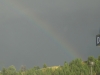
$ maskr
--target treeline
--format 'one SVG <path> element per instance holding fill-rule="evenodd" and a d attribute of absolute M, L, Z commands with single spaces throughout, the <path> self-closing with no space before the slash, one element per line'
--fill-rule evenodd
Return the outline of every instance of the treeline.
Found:
<path fill-rule="evenodd" d="M 87 61 L 83 61 L 80 59 L 76 59 L 71 61 L 70 63 L 64 62 L 65 63 L 61 66 L 55 67 L 57 68 L 51 67 L 47 67 L 46 63 L 45 65 L 44 63 L 43 68 L 39 68 L 39 66 L 33 67 L 35 68 L 27 69 L 25 68 L 27 67 L 22 66 L 20 71 L 16 71 L 16 68 L 13 66 L 11 66 L 7 68 L 3 68 L 0 73 L 0 75 L 92 75 L 90 74 L 95 75 L 100 75 L 100 56 L 97 58 L 95 58 L 91 56 L 89 57 L 88 57 Z"/>

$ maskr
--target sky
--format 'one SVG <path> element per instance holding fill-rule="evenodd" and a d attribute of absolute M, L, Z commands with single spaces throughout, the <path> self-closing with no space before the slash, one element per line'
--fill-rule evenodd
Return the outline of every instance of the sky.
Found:
<path fill-rule="evenodd" d="M 96 47 L 96 35 L 99 34 L 100 24 L 100 0 L 0 0 L 0 68 L 4 67 L 8 67 L 13 64 L 16 68 L 20 69 L 21 65 L 25 65 L 27 68 L 31 68 L 35 66 L 41 66 L 42 68 L 43 64 L 47 64 L 47 66 L 50 66 L 63 65 L 64 61 L 71 62 L 73 59 L 80 58 L 83 60 L 88 60 L 86 59 L 90 56 L 94 56 L 96 59 L 100 54 L 100 47 Z"/>

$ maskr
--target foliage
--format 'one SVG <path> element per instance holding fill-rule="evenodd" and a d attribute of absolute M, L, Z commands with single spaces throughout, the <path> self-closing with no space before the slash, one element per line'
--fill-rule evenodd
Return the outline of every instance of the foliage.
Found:
<path fill-rule="evenodd" d="M 82 59 L 76 59 L 71 61 L 70 63 L 64 62 L 64 65 L 60 66 L 56 67 L 58 68 L 47 67 L 46 63 L 45 65 L 44 63 L 43 68 L 41 68 L 38 66 L 32 67 L 34 68 L 28 69 L 26 71 L 26 67 L 24 66 L 22 66 L 20 71 L 16 71 L 16 69 L 13 65 L 7 68 L 3 68 L 0 73 L 0 75 L 90 75 L 91 73 L 90 74 L 91 70 L 90 72 L 91 68 L 90 70 L 91 67 L 93 68 L 92 72 L 93 70 L 93 75 L 100 75 L 100 55 L 96 60 L 94 57 L 90 56 L 91 57 L 88 57 L 87 61 L 82 61 Z M 92 67 L 90 64 L 90 62 L 94 62 L 94 64 Z"/>

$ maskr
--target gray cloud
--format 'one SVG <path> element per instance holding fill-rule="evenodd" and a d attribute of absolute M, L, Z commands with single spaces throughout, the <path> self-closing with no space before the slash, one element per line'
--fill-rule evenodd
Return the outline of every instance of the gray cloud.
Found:
<path fill-rule="evenodd" d="M 78 54 L 81 55 L 82 59 L 86 60 L 88 56 L 92 56 L 90 55 L 97 57 L 99 54 L 99 47 L 96 47 L 95 44 L 95 35 L 99 33 L 100 23 L 100 9 L 99 11 L 100 5 L 100 1 L 98 0 L 95 1 L 93 0 L 49 0 L 51 1 L 47 0 L 16 0 L 18 1 L 12 0 L 14 1 L 10 0 L 8 1 L 6 0 L 2 1 L 0 1 L 0 47 L 0 57 L 2 65 L 9 66 L 13 64 L 14 65 L 18 68 L 22 65 L 24 64 L 25 65 L 28 67 L 32 67 L 36 65 L 42 66 L 45 63 L 50 66 L 55 65 L 62 65 L 64 61 L 71 61 L 74 57 L 68 53 L 68 50 L 67 50 L 60 45 L 55 39 L 48 34 L 41 28 L 38 27 L 35 22 L 32 22 L 26 15 L 21 12 L 17 10 L 20 9 L 25 9 L 25 8 L 36 13 L 36 17 L 38 14 L 38 20 L 41 20 L 47 22 L 47 26 L 48 24 L 52 29 L 49 30 L 54 31 L 58 37 L 62 37 L 62 38 L 58 40 L 63 40 L 67 43 L 64 44 L 70 43 L 70 46 L 73 47 Z"/>

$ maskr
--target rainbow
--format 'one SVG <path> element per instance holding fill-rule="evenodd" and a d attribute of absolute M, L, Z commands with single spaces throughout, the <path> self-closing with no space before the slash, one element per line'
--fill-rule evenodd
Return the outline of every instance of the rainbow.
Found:
<path fill-rule="evenodd" d="M 16 1 L 10 0 L 3 0 L 7 5 L 7 6 L 11 7 L 16 11 L 24 15 L 30 20 L 36 24 L 37 26 L 38 27 L 42 29 L 46 32 L 49 37 L 53 38 L 53 41 L 54 39 L 56 43 L 57 43 L 65 50 L 64 53 L 68 52 L 72 57 L 73 58 L 78 58 L 76 57 L 80 58 L 78 57 L 82 58 L 82 57 L 79 52 L 76 52 L 76 49 L 73 47 L 71 45 L 66 38 L 62 38 L 64 37 L 58 35 L 58 33 L 54 31 L 52 27 L 49 26 L 52 26 L 38 16 L 34 11 L 35 10 L 31 10 L 24 5 L 20 4 L 17 0 Z M 65 41 L 66 40 L 68 41 Z"/>

